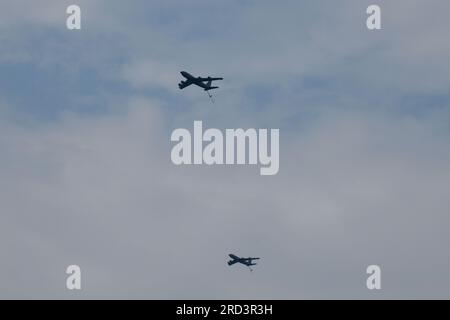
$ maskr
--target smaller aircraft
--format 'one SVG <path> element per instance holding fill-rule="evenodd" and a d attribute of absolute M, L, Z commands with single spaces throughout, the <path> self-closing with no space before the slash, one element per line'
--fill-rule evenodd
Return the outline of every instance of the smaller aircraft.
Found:
<path fill-rule="evenodd" d="M 188 86 L 192 84 L 194 84 L 202 88 L 210 95 L 208 91 L 211 90 L 219 88 L 218 86 L 212 86 L 212 81 L 223 80 L 223 78 L 201 77 L 195 77 L 185 71 L 180 71 L 181 75 L 187 80 L 182 81 L 178 84 L 179 88 L 179 89 L 183 89 Z"/>
<path fill-rule="evenodd" d="M 228 261 L 228 265 L 230 266 L 236 263 L 240 263 L 244 265 L 249 267 L 250 271 L 253 271 L 251 267 L 251 266 L 256 265 L 258 264 L 254 263 L 253 264 L 253 260 L 257 260 L 261 258 L 254 258 L 250 257 L 246 258 L 241 258 L 233 254 L 229 254 L 229 257 L 233 260 Z"/>

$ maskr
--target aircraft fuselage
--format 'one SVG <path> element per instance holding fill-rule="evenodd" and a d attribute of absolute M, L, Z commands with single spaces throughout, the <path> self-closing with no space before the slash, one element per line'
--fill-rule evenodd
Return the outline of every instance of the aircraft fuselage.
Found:
<path fill-rule="evenodd" d="M 223 78 L 219 78 L 205 77 L 207 78 L 199 77 L 195 77 L 189 73 L 185 71 L 180 71 L 181 75 L 187 80 L 179 82 L 179 88 L 182 89 L 192 84 L 194 84 L 202 88 L 206 91 L 219 88 L 216 86 L 212 86 L 212 81 L 221 80 L 223 80 Z"/>

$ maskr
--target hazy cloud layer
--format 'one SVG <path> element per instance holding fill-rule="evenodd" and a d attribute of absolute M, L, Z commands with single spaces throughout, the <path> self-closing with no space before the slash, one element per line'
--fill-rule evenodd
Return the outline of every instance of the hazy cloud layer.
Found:
<path fill-rule="evenodd" d="M 447 38 L 449 1 L 379 1 L 383 11 L 383 30 L 370 33 L 365 27 L 365 9 L 369 1 L 230 1 L 224 2 L 188 1 L 79 1 L 83 14 L 82 31 L 65 30 L 65 9 L 71 1 L 6 1 L 0 15 L 0 131 L 0 252 L 3 256 L 0 278 L 0 298 L 414 298 L 449 298 L 446 271 L 450 264 L 447 252 L 450 199 L 449 65 L 450 43 Z M 247 127 L 280 128 L 280 172 L 277 176 L 261 177 L 256 166 L 174 166 L 170 160 L 170 132 L 177 127 L 192 128 L 193 120 L 203 120 L 206 127 L 230 128 Z M 221 75 L 225 77 L 212 105 L 203 91 L 192 88 L 178 91 L 179 70 L 205 75 Z M 77 263 L 83 270 L 83 291 L 71 293 L 65 289 L 65 267 Z M 227 253 L 261 256 L 262 260 L 253 274 L 239 266 L 227 267 Z M 365 267 L 377 263 L 383 269 L 382 290 L 374 293 L 365 288 Z"/>

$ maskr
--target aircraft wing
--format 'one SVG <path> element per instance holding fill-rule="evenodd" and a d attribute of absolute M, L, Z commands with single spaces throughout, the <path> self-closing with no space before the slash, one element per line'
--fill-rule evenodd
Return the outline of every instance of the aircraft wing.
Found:
<path fill-rule="evenodd" d="M 223 78 L 214 78 L 209 77 L 205 78 L 201 78 L 198 80 L 203 81 L 212 81 L 223 80 Z"/>
<path fill-rule="evenodd" d="M 228 260 L 228 265 L 230 265 L 230 266 L 239 262 L 238 260 L 230 260 L 229 262 Z"/>
<path fill-rule="evenodd" d="M 184 89 L 186 87 L 191 85 L 192 83 L 193 85 L 193 82 L 188 80 L 189 81 L 182 81 L 178 84 L 179 88 L 180 89 Z"/>
<path fill-rule="evenodd" d="M 257 260 L 261 258 L 256 258 L 250 257 L 246 259 L 245 260 L 244 264 L 246 264 L 248 266 L 256 265 L 257 264 L 253 262 L 253 260 Z"/>

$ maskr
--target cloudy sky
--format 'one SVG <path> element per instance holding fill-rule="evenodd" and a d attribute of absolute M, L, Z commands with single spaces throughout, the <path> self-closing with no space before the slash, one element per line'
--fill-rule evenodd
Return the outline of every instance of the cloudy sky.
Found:
<path fill-rule="evenodd" d="M 88 0 L 0 0 L 0 298 L 64 298 L 214 299 L 409 298 L 450 298 L 450 232 L 450 79 L 449 0 L 339 0 L 268 1 L 262 0 L 158 0 Z M 177 128 L 192 128 L 194 120 L 201 120 L 207 128 L 280 128 L 280 172 L 274 176 L 260 176 L 256 166 L 174 166 L 170 159 L 170 133 Z M 213 105 L 205 93 L 192 87 L 180 91 L 177 86 L 182 69 L 199 75 L 224 76 Z M 382 31 L 369 31 L 366 27 L 366 7 L 375 3 L 382 7 Z M 82 291 L 67 291 L 65 269 L 73 263 L 82 268 Z M 66 7 L 75 3 L 82 9 L 82 31 L 66 30 Z M 252 274 L 243 266 L 227 266 L 228 253 L 262 258 Z M 382 290 L 366 289 L 366 266 L 375 264 L 382 268 Z"/>

